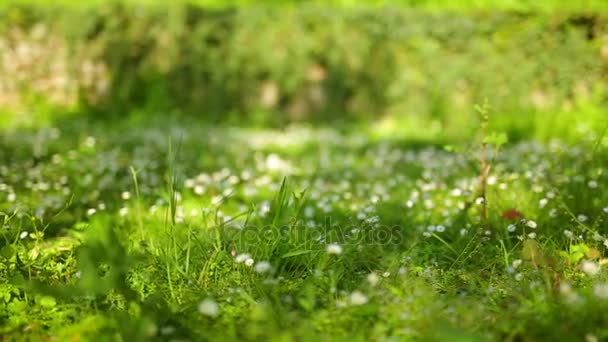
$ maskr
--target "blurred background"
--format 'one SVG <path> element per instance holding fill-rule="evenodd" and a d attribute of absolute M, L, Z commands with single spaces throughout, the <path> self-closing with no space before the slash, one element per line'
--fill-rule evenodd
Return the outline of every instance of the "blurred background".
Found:
<path fill-rule="evenodd" d="M 364 127 L 374 134 L 466 140 L 480 123 L 473 106 L 487 101 L 491 109 L 491 126 L 506 132 L 511 140 L 560 138 L 593 139 L 605 124 L 608 95 L 608 1 L 436 0 L 357 1 L 353 0 L 303 1 L 204 0 L 178 1 L 29 0 L 0 2 L 0 118 L 0 127 L 6 129 L 58 124 L 64 120 L 86 120 L 105 123 L 194 120 L 203 124 L 256 127 L 282 127 L 293 124 L 336 127 L 347 130 Z"/>

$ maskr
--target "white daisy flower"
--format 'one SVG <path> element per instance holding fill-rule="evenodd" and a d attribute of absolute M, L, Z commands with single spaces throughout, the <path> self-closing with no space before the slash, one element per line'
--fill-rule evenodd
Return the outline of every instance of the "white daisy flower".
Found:
<path fill-rule="evenodd" d="M 366 296 L 361 292 L 356 290 L 351 293 L 349 298 L 352 305 L 363 305 L 367 303 L 368 301 L 368 297 Z"/>
<path fill-rule="evenodd" d="M 216 317 L 219 312 L 219 307 L 216 302 L 209 298 L 206 299 L 199 303 L 198 307 L 198 311 L 202 314 L 211 317 Z"/>
<path fill-rule="evenodd" d="M 250 254 L 246 253 L 244 253 L 237 255 L 235 258 L 235 262 L 238 263 L 242 263 L 251 258 Z"/>
<path fill-rule="evenodd" d="M 521 259 L 517 259 L 512 262 L 512 266 L 515 270 L 516 269 L 521 265 L 523 261 Z"/>
<path fill-rule="evenodd" d="M 333 243 L 332 244 L 328 244 L 326 248 L 326 252 L 331 255 L 339 255 L 341 254 L 343 250 L 341 246 L 339 244 Z"/>
<path fill-rule="evenodd" d="M 534 229 L 537 228 L 537 224 L 536 222 L 532 220 L 528 220 L 526 223 L 526 225 L 530 228 Z"/>
<path fill-rule="evenodd" d="M 270 263 L 266 261 L 259 261 L 255 266 L 255 272 L 260 273 L 260 274 L 269 272 L 272 268 Z"/>
<path fill-rule="evenodd" d="M 599 273 L 600 268 L 599 264 L 593 261 L 587 260 L 586 260 L 582 262 L 581 266 L 581 270 L 588 275 L 593 276 Z"/>
<path fill-rule="evenodd" d="M 379 281 L 379 278 L 377 274 L 372 272 L 373 273 L 368 274 L 367 278 L 366 278 L 369 284 L 373 287 L 377 285 Z"/>

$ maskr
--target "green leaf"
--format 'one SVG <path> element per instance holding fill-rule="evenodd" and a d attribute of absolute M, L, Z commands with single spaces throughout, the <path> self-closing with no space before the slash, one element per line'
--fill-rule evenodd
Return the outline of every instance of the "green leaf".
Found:
<path fill-rule="evenodd" d="M 490 144 L 495 145 L 493 146 L 499 147 L 507 143 L 508 141 L 508 136 L 503 132 L 492 132 L 492 133 L 484 138 L 484 142 Z"/>
<path fill-rule="evenodd" d="M 8 260 L 16 256 L 17 250 L 14 245 L 7 245 L 0 250 L 0 256 L 1 256 Z"/>
<path fill-rule="evenodd" d="M 298 251 L 293 251 L 282 255 L 282 258 L 286 258 L 300 255 L 307 254 L 313 252 L 313 250 L 296 250 Z"/>

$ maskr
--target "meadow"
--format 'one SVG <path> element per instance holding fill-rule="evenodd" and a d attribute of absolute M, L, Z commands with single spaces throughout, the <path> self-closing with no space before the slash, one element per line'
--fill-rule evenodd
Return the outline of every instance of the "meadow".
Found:
<path fill-rule="evenodd" d="M 538 62 L 537 56 L 516 53 L 505 56 L 489 47 L 483 32 L 467 28 L 474 19 L 458 13 L 462 25 L 433 33 L 436 41 L 416 41 L 428 33 L 423 27 L 408 37 L 417 48 L 401 55 L 395 49 L 396 36 L 378 35 L 380 62 L 394 61 L 375 84 L 374 71 L 383 69 L 361 49 L 352 53 L 373 65 L 368 69 L 345 65 L 353 56 L 346 43 L 309 79 L 292 72 L 288 65 L 267 65 L 264 58 L 277 43 L 261 38 L 259 55 L 221 54 L 219 43 L 210 43 L 214 64 L 224 56 L 230 66 L 213 74 L 212 67 L 190 64 L 200 56 L 195 47 L 161 72 L 135 56 L 171 56 L 171 50 L 114 51 L 120 27 L 95 43 L 107 48 L 98 61 L 107 61 L 109 91 L 89 97 L 99 73 L 89 83 L 66 78 L 69 88 L 39 87 L 44 48 L 30 64 L 10 74 L 8 61 L 19 49 L 0 44 L 5 74 L 28 84 L 0 99 L 0 341 L 599 341 L 608 340 L 608 126 L 602 37 L 608 37 L 602 15 L 594 19 L 594 39 L 578 34 L 578 29 L 543 32 L 547 13 L 528 22 L 527 16 L 507 13 L 496 19 L 500 27 L 494 37 L 502 48 L 517 46 L 510 40 L 528 37 L 526 28 L 545 38 L 534 44 L 553 48 Z M 451 59 L 442 54 L 452 32 L 469 32 L 474 39 L 469 50 L 453 53 L 457 68 L 444 75 L 432 68 Z M 233 87 L 237 79 L 254 89 L 274 77 L 281 95 L 270 107 L 239 96 L 248 93 Z M 26 2 L 12 12 L 26 34 L 6 33 L 28 42 L 45 42 L 32 23 L 45 15 L 33 10 L 30 19 Z M 397 82 L 404 90 L 388 96 L 378 91 L 393 81 L 390 74 L 414 60 L 422 73 Z M 322 106 L 307 97 L 306 104 L 294 109 L 301 92 L 319 83 L 328 101 Z M 464 74 L 472 78 L 467 100 L 446 97 L 455 89 L 448 86 Z M 270 37 L 289 24 L 290 18 L 265 28 L 267 17 L 257 18 L 260 37 Z M 196 94 L 182 94 L 184 88 L 211 95 L 199 104 Z M 140 40 L 146 34 L 133 29 L 124 40 Z M 346 97 L 364 108 L 364 114 L 343 103 Z M 521 69 L 503 63 L 516 54 Z M 552 74 L 530 72 L 550 66 Z M 365 39 L 350 36 L 351 42 L 365 45 Z M 427 17 L 435 25 L 444 13 Z M 510 70 L 503 79 L 492 70 Z M 291 60 L 308 66 L 308 57 Z M 61 96 L 53 103 L 44 94 Z"/>

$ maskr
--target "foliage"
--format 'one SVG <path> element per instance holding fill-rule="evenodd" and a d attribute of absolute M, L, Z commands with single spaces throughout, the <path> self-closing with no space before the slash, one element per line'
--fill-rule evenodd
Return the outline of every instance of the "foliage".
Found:
<path fill-rule="evenodd" d="M 456 131 L 469 131 L 478 125 L 469 108 L 487 98 L 491 98 L 497 124 L 504 124 L 511 135 L 516 136 L 529 121 L 519 124 L 510 117 L 536 115 L 577 117 L 581 111 L 601 110 L 607 99 L 605 74 L 608 64 L 607 19 L 603 12 L 526 12 L 494 11 L 441 12 L 403 7 L 373 7 L 335 8 L 330 11 L 306 3 L 285 7 L 264 6 L 212 9 L 185 3 L 145 6 L 123 3 L 97 4 L 83 7 L 75 6 L 30 5 L 26 3 L 9 6 L 2 13 L 3 88 L 8 89 L 0 100 L 8 108 L 56 107 L 104 116 L 142 111 L 149 115 L 156 113 L 182 113 L 194 115 L 208 122 L 275 124 L 306 120 L 327 121 L 349 121 L 382 117 L 421 117 L 437 121 L 441 128 Z"/>
<path fill-rule="evenodd" d="M 257 130 L 200 126 L 195 120 L 172 125 L 165 119 L 134 125 L 128 118 L 90 125 L 81 119 L 62 123 L 59 127 L 7 132 L 0 136 L 0 216 L 3 227 L 0 237 L 0 334 L 9 338 L 41 340 L 107 339 L 274 340 L 310 339 L 405 340 L 517 340 L 607 338 L 608 279 L 606 269 L 608 198 L 606 173 L 599 167 L 608 161 L 605 138 L 591 155 L 593 142 L 539 144 L 526 142 L 505 144 L 494 158 L 487 180 L 487 220 L 492 229 L 484 232 L 480 206 L 475 200 L 478 183 L 477 153 L 446 152 L 437 147 L 399 140 L 372 141 L 363 129 L 341 134 L 335 130 L 297 126 L 284 130 Z M 518 217 L 501 214 L 516 207 Z"/>
<path fill-rule="evenodd" d="M 459 0 L 446 4 L 440 0 L 396 1 L 410 6 L 388 6 L 381 0 L 363 6 L 344 0 L 252 4 L 248 1 L 197 0 L 172 3 L 140 0 L 82 2 L 26 0 L 0 3 L 0 334 L 4 340 L 252 340 L 392 340 L 465 341 L 608 340 L 608 275 L 608 173 L 608 127 L 606 123 L 607 20 L 604 2 L 535 2 Z"/>

